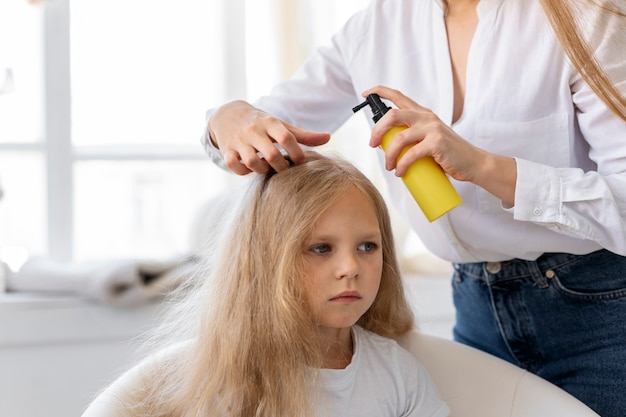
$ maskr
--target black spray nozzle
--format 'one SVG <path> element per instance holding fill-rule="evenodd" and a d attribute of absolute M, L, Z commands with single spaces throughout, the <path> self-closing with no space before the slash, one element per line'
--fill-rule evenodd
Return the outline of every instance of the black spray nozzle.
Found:
<path fill-rule="evenodd" d="M 383 103 L 379 96 L 376 94 L 371 94 L 367 96 L 365 101 L 352 109 L 355 113 L 360 110 L 365 106 L 369 105 L 373 114 L 372 120 L 376 123 L 381 118 L 382 118 L 387 111 L 391 109 L 390 107 Z"/>

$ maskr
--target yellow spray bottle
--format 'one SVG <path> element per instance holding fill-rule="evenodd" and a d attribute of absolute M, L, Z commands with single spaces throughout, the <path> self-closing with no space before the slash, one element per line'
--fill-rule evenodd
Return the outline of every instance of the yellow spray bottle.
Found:
<path fill-rule="evenodd" d="M 429 221 L 432 222 L 460 204 L 462 200 L 452 185 L 449 179 L 441 167 L 436 163 L 432 157 L 424 157 L 414 162 L 408 169 L 402 179 L 411 194 Z M 373 114 L 373 119 L 375 123 L 390 109 L 380 98 L 377 94 L 370 94 L 363 103 L 353 108 L 354 113 L 369 105 Z M 405 127 L 392 127 L 383 137 L 381 145 L 382 149 L 386 151 L 394 136 L 399 132 L 405 129 Z M 406 152 L 407 147 L 400 153 L 400 157 Z"/>

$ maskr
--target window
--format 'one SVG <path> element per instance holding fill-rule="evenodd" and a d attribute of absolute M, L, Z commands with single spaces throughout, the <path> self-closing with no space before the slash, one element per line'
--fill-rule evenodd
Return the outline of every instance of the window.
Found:
<path fill-rule="evenodd" d="M 33 252 L 42 252 L 45 247 L 45 221 L 46 205 L 44 171 L 45 161 L 42 156 L 44 129 L 43 39 L 43 14 L 41 9 L 30 6 L 26 1 L 2 1 L 0 5 L 0 189 L 2 193 L 0 200 L 0 259 L 22 262 L 28 254 L 26 248 Z"/>
<path fill-rule="evenodd" d="M 231 93 L 225 89 L 226 67 L 222 58 L 227 44 L 215 40 L 224 38 L 223 13 L 218 2 L 187 0 L 110 0 L 105 2 L 93 0 L 72 0 L 70 4 L 71 129 L 73 154 L 73 257 L 77 259 L 102 257 L 166 257 L 188 250 L 189 228 L 199 206 L 213 195 L 226 189 L 231 183 L 230 175 L 209 163 L 199 143 L 206 109 L 225 100 Z"/>
<path fill-rule="evenodd" d="M 0 258 L 15 269 L 30 256 L 47 256 L 60 260 L 78 260 L 141 257 L 167 257 L 188 251 L 189 230 L 199 207 L 210 198 L 243 180 L 212 165 L 198 142 L 204 127 L 204 110 L 234 98 L 254 99 L 294 70 L 315 45 L 325 41 L 348 16 L 366 4 L 368 0 L 206 0 L 57 0 L 48 2 L 18 0 L 0 3 L 0 186 L 5 193 L 0 202 Z M 356 125 L 346 129 L 367 129 L 361 118 Z"/>

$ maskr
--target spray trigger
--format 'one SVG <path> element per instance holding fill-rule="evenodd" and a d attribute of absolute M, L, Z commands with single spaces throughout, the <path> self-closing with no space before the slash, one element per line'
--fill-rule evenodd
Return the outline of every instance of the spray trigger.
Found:
<path fill-rule="evenodd" d="M 369 94 L 364 102 L 356 106 L 352 109 L 354 113 L 369 105 L 371 110 L 373 114 L 372 118 L 375 123 L 383 117 L 391 107 L 387 106 L 381 99 L 379 95 L 375 94 Z"/>

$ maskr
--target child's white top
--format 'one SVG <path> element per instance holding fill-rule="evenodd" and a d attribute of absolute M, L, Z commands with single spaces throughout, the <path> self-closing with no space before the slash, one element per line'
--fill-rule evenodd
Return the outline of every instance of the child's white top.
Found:
<path fill-rule="evenodd" d="M 401 416 L 424 417 L 447 417 L 451 411 L 441 399 L 433 382 L 423 367 L 412 354 L 398 345 L 396 341 L 367 331 L 358 326 L 353 326 L 352 331 L 354 346 L 354 352 L 351 363 L 344 369 L 321 369 L 321 379 L 315 386 L 315 407 L 318 416 L 331 417 L 397 417 Z"/>

